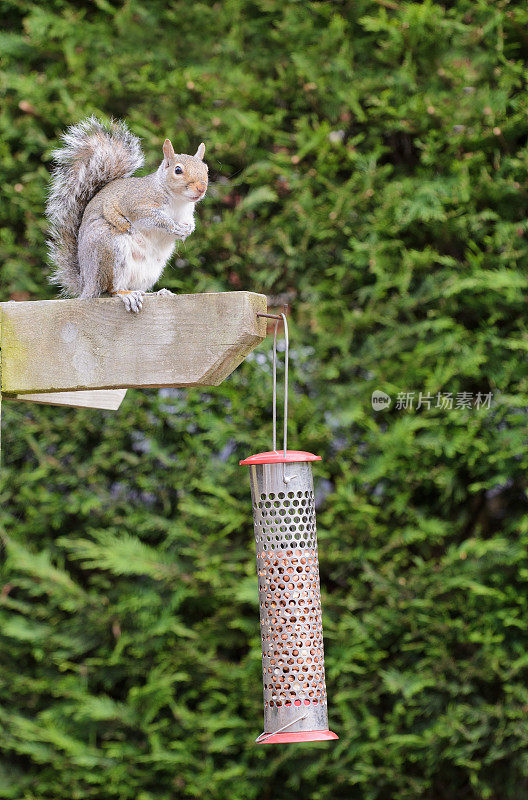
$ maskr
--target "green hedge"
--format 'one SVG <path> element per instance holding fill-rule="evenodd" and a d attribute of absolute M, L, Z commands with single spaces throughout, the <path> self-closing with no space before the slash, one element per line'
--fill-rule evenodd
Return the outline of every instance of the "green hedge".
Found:
<path fill-rule="evenodd" d="M 47 298 L 43 209 L 51 152 L 63 127 L 91 113 L 124 117 L 144 142 L 149 169 L 156 164 L 165 135 L 186 152 L 205 140 L 212 183 L 194 235 L 181 247 L 162 283 L 176 291 L 256 290 L 291 300 L 292 353 L 291 444 L 323 455 L 315 469 L 330 719 L 340 742 L 313 746 L 258 747 L 252 743 L 262 724 L 259 630 L 248 478 L 237 459 L 270 445 L 269 339 L 220 387 L 206 391 L 129 391 L 119 413 L 4 404 L 0 605 L 0 797 L 10 800 L 117 800 L 342 798 L 348 800 L 518 800 L 528 793 L 528 518 L 526 498 L 528 117 L 526 77 L 528 12 L 524 3 L 457 0 L 452 2 L 239 0 L 213 3 L 148 0 L 38 3 L 4 0 L 1 46 L 0 171 L 3 192 L 0 242 L 2 299 Z M 396 408 L 398 392 L 493 394 L 491 408 Z M 373 411 L 370 394 L 378 388 L 393 396 L 390 410 Z"/>

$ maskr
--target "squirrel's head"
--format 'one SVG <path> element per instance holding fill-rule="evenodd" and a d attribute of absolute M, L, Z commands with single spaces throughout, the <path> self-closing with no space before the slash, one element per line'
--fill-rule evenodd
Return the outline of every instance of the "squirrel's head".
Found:
<path fill-rule="evenodd" d="M 203 160 L 205 145 L 201 142 L 195 155 L 175 154 L 173 146 L 169 139 L 166 139 L 163 146 L 164 159 L 159 169 L 165 180 L 166 186 L 172 193 L 192 202 L 197 202 L 203 198 L 207 189 L 208 181 L 208 168 Z"/>

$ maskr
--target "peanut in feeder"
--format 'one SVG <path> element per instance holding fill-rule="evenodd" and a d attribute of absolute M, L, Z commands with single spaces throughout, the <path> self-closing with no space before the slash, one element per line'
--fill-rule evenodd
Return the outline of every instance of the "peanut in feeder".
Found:
<path fill-rule="evenodd" d="M 264 732 L 255 740 L 259 743 L 286 743 L 338 739 L 337 735 L 329 730 L 326 692 L 315 508 L 311 462 L 320 460 L 319 456 L 307 452 L 287 450 L 288 376 L 289 339 L 286 316 L 261 315 L 276 319 L 273 348 L 273 451 L 253 455 L 239 463 L 249 466 L 253 511 L 261 627 L 264 717 Z M 276 451 L 276 347 L 278 322 L 281 317 L 284 323 L 285 347 L 284 441 L 282 451 Z"/>

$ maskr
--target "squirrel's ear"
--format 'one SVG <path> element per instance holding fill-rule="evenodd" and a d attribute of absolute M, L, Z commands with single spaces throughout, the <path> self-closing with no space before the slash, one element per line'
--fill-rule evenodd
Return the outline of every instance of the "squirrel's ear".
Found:
<path fill-rule="evenodd" d="M 172 144 L 170 140 L 166 138 L 163 145 L 163 151 L 166 161 L 168 162 L 175 157 L 175 152 Z"/>
<path fill-rule="evenodd" d="M 205 153 L 205 144 L 202 142 L 199 146 L 197 151 L 195 155 L 195 157 L 200 159 L 202 161 Z"/>

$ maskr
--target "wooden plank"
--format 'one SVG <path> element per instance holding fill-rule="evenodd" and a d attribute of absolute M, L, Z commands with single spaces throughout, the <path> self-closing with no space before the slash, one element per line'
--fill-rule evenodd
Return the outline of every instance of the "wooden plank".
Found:
<path fill-rule="evenodd" d="M 18 401 L 28 401 L 59 406 L 69 406 L 79 408 L 88 408 L 110 410 L 117 410 L 120 406 L 126 394 L 127 389 L 115 389 L 113 390 L 93 390 L 70 392 L 69 391 L 50 393 L 6 395 Z"/>
<path fill-rule="evenodd" d="M 109 298 L 14 302 L 0 303 L 2 365 L 1 388 L 3 393 L 13 395 L 103 389 L 219 385 L 266 336 L 266 320 L 256 316 L 258 311 L 266 311 L 266 296 L 247 291 L 167 296 L 148 295 L 139 314 L 127 313 L 120 298 Z"/>

